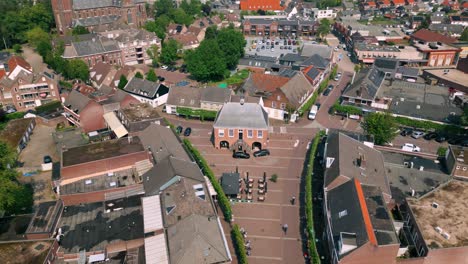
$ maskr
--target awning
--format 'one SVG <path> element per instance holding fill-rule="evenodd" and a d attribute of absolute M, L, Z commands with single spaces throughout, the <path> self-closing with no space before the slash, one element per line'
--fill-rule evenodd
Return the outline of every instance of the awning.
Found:
<path fill-rule="evenodd" d="M 146 233 L 155 231 L 163 229 L 163 223 L 161 209 L 160 198 L 158 194 L 153 196 L 147 197 L 142 198 L 143 215 L 144 225 L 144 232 Z"/>
<path fill-rule="evenodd" d="M 162 233 L 161 234 L 154 236 L 145 238 L 144 241 L 145 252 L 146 264 L 165 264 L 169 263 L 168 259 L 166 239 L 165 240 L 165 235 L 166 234 Z"/>
<path fill-rule="evenodd" d="M 103 116 L 107 124 L 115 134 L 118 138 L 120 138 L 128 134 L 128 132 L 126 129 L 117 117 L 114 112 L 109 112 L 103 115 Z"/>
<path fill-rule="evenodd" d="M 94 255 L 90 255 L 89 258 L 88 262 L 90 263 L 104 261 L 105 259 L 105 254 L 98 254 Z"/>
<path fill-rule="evenodd" d="M 210 196 L 216 196 L 217 194 L 217 193 L 214 188 L 211 182 L 207 176 L 204 176 L 206 184 L 208 188 L 208 193 L 209 191 Z"/>

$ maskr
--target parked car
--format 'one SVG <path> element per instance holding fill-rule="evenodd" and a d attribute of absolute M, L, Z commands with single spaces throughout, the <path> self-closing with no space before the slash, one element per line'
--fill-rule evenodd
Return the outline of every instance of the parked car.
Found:
<path fill-rule="evenodd" d="M 259 150 L 253 153 L 254 158 L 255 157 L 259 157 L 266 156 L 270 155 L 270 153 L 268 149 L 261 149 L 263 150 Z"/>
<path fill-rule="evenodd" d="M 400 135 L 403 136 L 407 137 L 405 136 L 410 135 L 413 133 L 413 129 L 411 128 L 405 128 L 401 131 Z"/>
<path fill-rule="evenodd" d="M 335 81 L 339 81 L 340 77 L 341 79 L 342 74 L 341 73 L 337 73 L 335 77 L 334 78 Z"/>
<path fill-rule="evenodd" d="M 431 132 L 426 134 L 425 133 L 424 138 L 425 140 L 429 140 L 436 139 L 438 136 L 439 135 L 435 132 Z"/>
<path fill-rule="evenodd" d="M 189 127 L 187 127 L 184 132 L 184 136 L 188 137 L 189 136 L 190 136 L 192 129 Z"/>
<path fill-rule="evenodd" d="M 435 141 L 441 143 L 446 141 L 447 140 L 447 136 L 443 135 L 438 135 L 435 139 Z"/>
<path fill-rule="evenodd" d="M 161 76 L 159 76 L 157 77 L 160 82 L 166 81 L 165 80 L 165 78 Z"/>
<path fill-rule="evenodd" d="M 421 131 L 413 131 L 413 133 L 411 135 L 412 138 L 418 139 L 424 136 L 425 133 Z"/>
<path fill-rule="evenodd" d="M 240 151 L 236 152 L 233 152 L 233 158 L 249 159 L 250 158 L 250 154 Z"/>
<path fill-rule="evenodd" d="M 45 164 L 52 163 L 52 158 L 49 156 L 47 155 L 43 157 L 43 163 Z"/>
<path fill-rule="evenodd" d="M 405 143 L 402 147 L 401 149 L 404 151 L 413 152 L 420 152 L 420 147 L 417 146 L 413 144 L 409 143 Z"/>
<path fill-rule="evenodd" d="M 461 144 L 468 140 L 468 138 L 465 136 L 459 136 L 457 137 L 456 137 L 448 139 L 448 143 L 451 145 L 463 145 Z"/>
<path fill-rule="evenodd" d="M 318 107 L 317 105 L 313 105 L 311 108 L 310 112 L 309 110 L 308 119 L 310 120 L 314 120 L 316 117 L 318 111 Z"/>
<path fill-rule="evenodd" d="M 168 66 L 164 65 L 163 66 L 162 64 L 161 69 L 166 70 L 168 69 Z"/>
<path fill-rule="evenodd" d="M 183 129 L 183 127 L 181 126 L 177 126 L 176 130 L 177 134 L 178 134 L 182 133 Z"/>
<path fill-rule="evenodd" d="M 324 96 L 328 96 L 332 90 L 333 89 L 327 88 L 323 93 Z"/>

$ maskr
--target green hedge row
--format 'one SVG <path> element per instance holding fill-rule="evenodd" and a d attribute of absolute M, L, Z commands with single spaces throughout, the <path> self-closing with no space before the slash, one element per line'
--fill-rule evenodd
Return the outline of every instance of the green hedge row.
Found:
<path fill-rule="evenodd" d="M 46 104 L 36 107 L 36 109 L 35 109 L 38 114 L 53 112 L 58 108 L 62 108 L 62 105 L 60 101 L 53 101 Z"/>
<path fill-rule="evenodd" d="M 416 128 L 421 129 L 426 131 L 431 130 L 453 134 L 462 134 L 467 133 L 465 129 L 461 127 L 453 125 L 447 125 L 435 123 L 430 121 L 416 120 L 404 117 L 397 116 L 399 117 L 395 117 L 395 121 L 399 124 L 404 126 Z"/>
<path fill-rule="evenodd" d="M 299 113 L 301 116 L 310 109 L 311 109 L 312 105 L 314 105 L 319 95 L 325 90 L 328 85 L 329 81 L 329 78 L 327 78 L 323 80 L 318 89 L 314 91 L 314 93 L 310 99 L 299 109 Z"/>
<path fill-rule="evenodd" d="M 235 249 L 238 261 L 239 264 L 246 264 L 248 263 L 247 258 L 246 251 L 244 243 L 244 239 L 242 234 L 238 225 L 236 225 L 238 224 L 234 225 L 231 231 L 232 241 L 233 239 L 233 245 Z"/>
<path fill-rule="evenodd" d="M 309 153 L 307 171 L 305 178 L 306 186 L 306 197 L 305 202 L 306 212 L 307 228 L 308 236 L 309 254 L 312 260 L 312 263 L 317 264 L 321 262 L 316 246 L 315 241 L 315 237 L 313 215 L 313 205 L 312 182 L 314 163 L 315 157 L 320 139 L 323 135 L 323 131 L 320 131 L 314 139 L 312 143 L 311 149 Z"/>
<path fill-rule="evenodd" d="M 333 113 L 338 113 L 354 115 L 362 115 L 363 113 L 362 109 L 359 108 L 354 106 L 345 105 L 341 105 L 338 103 L 336 103 L 331 107 L 330 112 Z"/>
<path fill-rule="evenodd" d="M 338 69 L 338 65 L 335 65 L 331 71 L 330 76 L 329 78 L 331 79 L 335 78 L 335 77 L 337 74 Z"/>
<path fill-rule="evenodd" d="M 232 218 L 232 211 L 230 203 L 223 190 L 220 184 L 206 161 L 196 148 L 194 147 L 188 139 L 182 139 L 185 146 L 195 159 L 197 163 L 202 170 L 204 174 L 208 177 L 217 193 L 218 197 L 218 202 L 220 206 L 226 221 L 230 222 Z"/>
<path fill-rule="evenodd" d="M 202 121 L 205 120 L 213 120 L 216 118 L 217 112 L 218 111 L 214 111 L 199 109 L 194 109 L 183 107 L 177 107 L 177 112 L 180 116 L 181 115 L 189 117 L 199 117 Z"/>

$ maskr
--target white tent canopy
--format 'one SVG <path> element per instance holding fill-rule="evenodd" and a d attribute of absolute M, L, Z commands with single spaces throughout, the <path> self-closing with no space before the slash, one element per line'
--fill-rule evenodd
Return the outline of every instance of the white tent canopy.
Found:
<path fill-rule="evenodd" d="M 128 132 L 126 129 L 117 117 L 114 112 L 109 112 L 103 115 L 103 116 L 107 124 L 114 132 L 118 138 L 120 138 L 128 134 Z"/>

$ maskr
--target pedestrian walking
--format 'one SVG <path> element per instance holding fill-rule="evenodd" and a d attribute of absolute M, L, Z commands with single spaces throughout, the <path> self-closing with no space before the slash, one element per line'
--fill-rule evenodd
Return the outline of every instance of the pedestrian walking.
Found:
<path fill-rule="evenodd" d="M 292 196 L 291 200 L 291 204 L 294 205 L 295 203 L 296 197 L 294 196 Z"/>
<path fill-rule="evenodd" d="M 287 234 L 288 226 L 288 224 L 284 224 L 282 227 L 285 234 Z"/>

